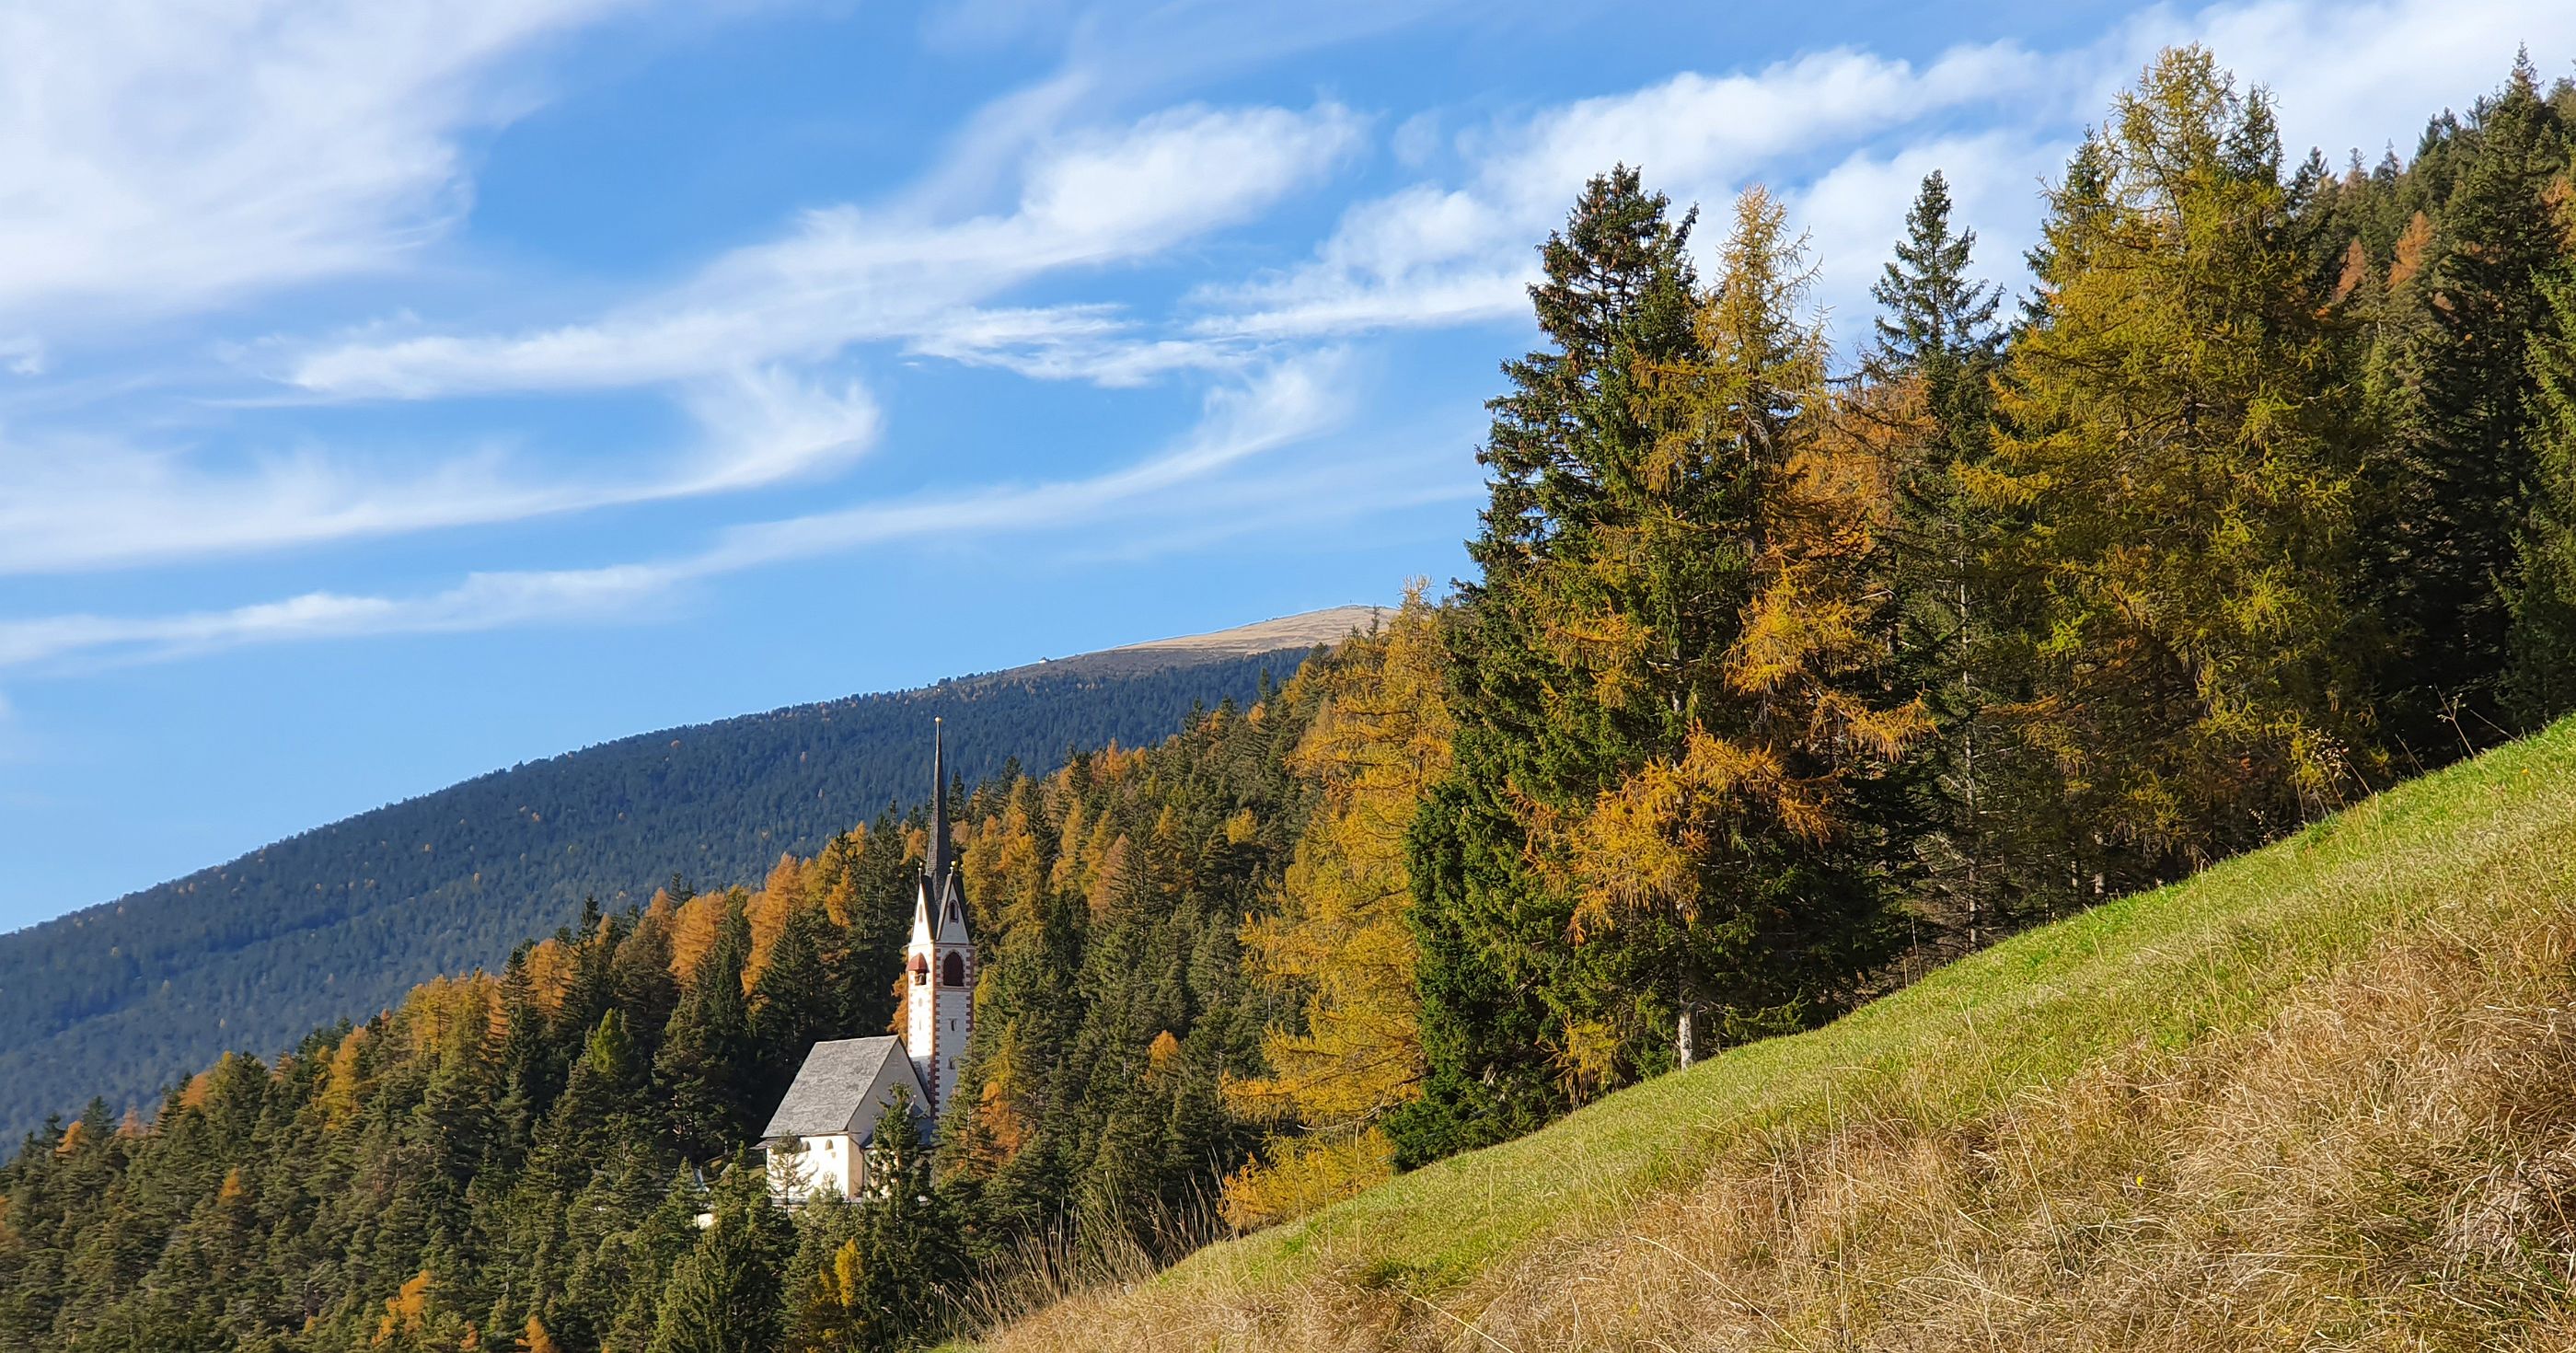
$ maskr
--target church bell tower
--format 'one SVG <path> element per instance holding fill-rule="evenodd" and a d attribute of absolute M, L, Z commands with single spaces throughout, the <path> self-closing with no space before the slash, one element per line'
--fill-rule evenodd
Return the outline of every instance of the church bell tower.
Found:
<path fill-rule="evenodd" d="M 929 1098 L 926 1108 L 934 1119 L 948 1106 L 972 1029 L 972 1002 L 976 972 L 975 951 L 968 932 L 965 905 L 949 835 L 948 792 L 939 719 L 934 719 L 932 818 L 923 874 L 906 955 L 906 1047 Z"/>

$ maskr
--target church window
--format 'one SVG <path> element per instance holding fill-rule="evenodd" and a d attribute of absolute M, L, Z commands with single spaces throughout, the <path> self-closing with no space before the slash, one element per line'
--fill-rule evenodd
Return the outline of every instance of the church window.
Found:
<path fill-rule="evenodd" d="M 909 965 L 912 985 L 927 985 L 929 978 L 929 967 L 926 959 L 918 954 L 914 954 Z"/>
<path fill-rule="evenodd" d="M 947 987 L 962 987 L 964 983 L 964 960 L 959 953 L 952 951 L 943 957 L 941 971 L 941 985 Z"/>

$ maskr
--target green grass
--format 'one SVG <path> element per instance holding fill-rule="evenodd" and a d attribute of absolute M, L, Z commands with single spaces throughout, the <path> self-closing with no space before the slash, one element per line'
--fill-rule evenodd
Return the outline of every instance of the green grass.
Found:
<path fill-rule="evenodd" d="M 1465 1296 L 1465 1317 L 1441 1306 L 1446 1319 L 1485 1342 L 1470 1289 L 1542 1251 L 1575 1249 L 1610 1232 L 1638 1210 L 1704 1185 L 1714 1163 L 1766 1142 L 1811 1141 L 1857 1119 L 1900 1122 L 1925 1133 L 1958 1132 L 2115 1062 L 2173 1058 L 2259 1034 L 2305 993 L 2394 946 L 2436 940 L 2475 951 L 2489 932 L 2576 897 L 2576 720 L 2538 736 L 2393 790 L 2280 843 L 2155 892 L 2120 899 L 1993 946 L 1818 1030 L 1733 1049 L 1693 1069 L 1623 1090 L 1527 1138 L 1432 1165 L 1290 1225 L 1206 1249 L 1122 1298 L 1090 1300 L 997 1340 L 997 1346 L 1088 1347 L 1086 1328 L 1111 1347 L 1124 1312 L 1215 1303 L 1252 1310 L 1383 1288 L 1425 1309 Z"/>

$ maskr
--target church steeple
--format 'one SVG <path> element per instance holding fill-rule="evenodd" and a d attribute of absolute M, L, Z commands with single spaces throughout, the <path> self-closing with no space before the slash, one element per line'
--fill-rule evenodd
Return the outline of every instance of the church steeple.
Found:
<path fill-rule="evenodd" d="M 959 1060 L 971 1034 L 975 952 L 967 930 L 965 908 L 950 832 L 942 721 L 934 717 L 933 800 L 921 885 L 907 955 L 905 1042 L 929 1097 L 928 1111 L 935 1117 L 945 1105 L 954 1086 Z"/>
<path fill-rule="evenodd" d="M 945 881 L 952 866 L 948 816 L 948 780 L 944 769 L 943 720 L 934 715 L 933 781 L 932 815 L 925 867 L 925 872 L 934 896 Z"/>

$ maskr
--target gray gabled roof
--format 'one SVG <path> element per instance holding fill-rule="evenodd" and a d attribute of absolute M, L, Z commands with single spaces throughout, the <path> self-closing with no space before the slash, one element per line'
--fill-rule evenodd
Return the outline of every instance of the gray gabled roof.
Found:
<path fill-rule="evenodd" d="M 763 1140 L 848 1133 L 865 1140 L 896 1085 L 908 1087 L 917 1111 L 926 1107 L 926 1099 L 910 1057 L 898 1037 L 886 1036 L 820 1042 L 813 1046 L 762 1135 Z"/>

